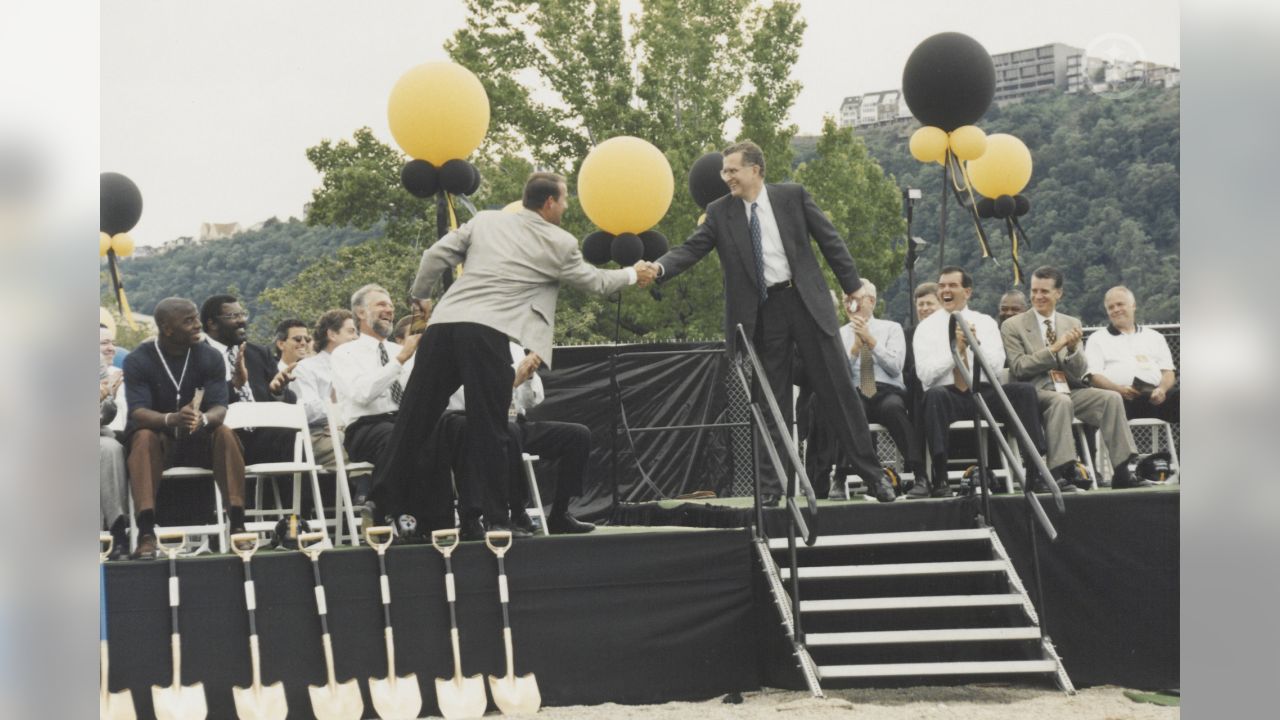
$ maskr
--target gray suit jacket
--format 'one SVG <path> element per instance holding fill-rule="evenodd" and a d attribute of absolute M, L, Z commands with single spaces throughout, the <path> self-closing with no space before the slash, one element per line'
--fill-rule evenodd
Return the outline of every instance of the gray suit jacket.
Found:
<path fill-rule="evenodd" d="M 767 189 L 792 275 L 803 303 L 819 328 L 827 335 L 834 336 L 839 328 L 828 287 L 809 240 L 816 240 L 845 293 L 856 291 L 862 285 L 854 262 L 843 240 L 801 184 L 767 184 Z M 670 280 L 715 249 L 719 252 L 725 288 L 725 342 L 733 343 L 735 326 L 741 323 L 750 338 L 754 330 L 759 305 L 755 262 L 748 227 L 748 220 L 742 200 L 728 195 L 708 204 L 705 222 L 681 245 L 675 247 L 656 261 L 664 267 L 660 283 Z"/>
<path fill-rule="evenodd" d="M 442 275 L 461 263 L 465 268 L 433 310 L 431 323 L 477 323 L 501 331 L 551 364 L 556 304 L 561 282 L 598 294 L 610 294 L 628 285 L 631 276 L 625 269 L 602 270 L 585 263 L 575 237 L 532 211 L 525 209 L 516 212 L 484 211 L 431 246 L 423 255 L 411 292 L 415 298 L 428 298 Z"/>
<path fill-rule="evenodd" d="M 1000 328 L 1011 380 L 1029 382 L 1039 389 L 1053 390 L 1053 382 L 1049 375 L 1050 370 L 1062 370 L 1067 376 L 1069 385 L 1073 388 L 1085 387 L 1084 378 L 1089 368 L 1082 340 L 1071 354 L 1065 347 L 1056 354 L 1050 352 L 1041 335 L 1040 324 L 1043 319 L 1032 309 L 1006 320 Z M 1059 335 L 1082 326 L 1078 319 L 1058 312 L 1055 330 Z"/>

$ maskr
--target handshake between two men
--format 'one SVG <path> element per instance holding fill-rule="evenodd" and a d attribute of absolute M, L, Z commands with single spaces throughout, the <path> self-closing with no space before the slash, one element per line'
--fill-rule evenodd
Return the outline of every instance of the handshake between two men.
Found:
<path fill-rule="evenodd" d="M 637 285 L 641 288 L 645 288 L 652 284 L 660 274 L 660 266 L 655 263 L 642 260 L 636 263 L 633 267 L 637 275 Z"/>

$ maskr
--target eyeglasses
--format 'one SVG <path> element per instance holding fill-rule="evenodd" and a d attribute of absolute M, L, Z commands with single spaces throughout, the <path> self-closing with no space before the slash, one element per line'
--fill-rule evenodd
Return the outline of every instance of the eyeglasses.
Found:
<path fill-rule="evenodd" d="M 293 342 L 300 344 L 308 343 L 312 341 L 312 337 L 308 335 L 299 335 L 297 336 L 293 336 L 287 339 Z"/>
<path fill-rule="evenodd" d="M 242 311 L 238 313 L 224 314 L 216 316 L 220 319 L 229 321 L 248 320 L 249 316 L 248 312 Z"/>

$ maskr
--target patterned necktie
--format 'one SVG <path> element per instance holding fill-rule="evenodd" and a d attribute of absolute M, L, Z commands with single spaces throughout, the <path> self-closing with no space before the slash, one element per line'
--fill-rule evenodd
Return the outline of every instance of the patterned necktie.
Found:
<path fill-rule="evenodd" d="M 1046 329 L 1045 337 L 1047 345 L 1051 345 L 1056 342 L 1057 338 L 1056 332 L 1053 327 L 1052 318 L 1048 318 L 1043 321 L 1045 325 Z"/>
<path fill-rule="evenodd" d="M 241 401 L 250 402 L 254 402 L 255 398 L 253 397 L 249 382 L 247 380 L 240 388 L 235 388 L 235 392 Z M 236 371 L 239 353 L 239 346 L 234 345 L 227 348 L 227 356 L 233 375 Z"/>
<path fill-rule="evenodd" d="M 401 402 L 403 394 L 403 388 L 398 378 L 391 386 L 391 391 L 392 399 L 398 407 Z M 384 366 L 388 364 L 389 360 L 389 356 L 384 342 L 379 342 L 379 349 L 381 365 Z"/>
<path fill-rule="evenodd" d="M 768 295 L 764 278 L 764 263 L 761 226 L 757 212 L 758 203 L 752 203 L 749 228 L 753 252 L 757 273 L 759 301 L 762 305 L 767 299 Z"/>
<path fill-rule="evenodd" d="M 859 388 L 864 397 L 870 399 L 876 394 L 877 390 L 875 381 L 874 366 L 872 351 L 865 343 L 861 345 L 859 352 L 860 368 L 860 375 Z"/>

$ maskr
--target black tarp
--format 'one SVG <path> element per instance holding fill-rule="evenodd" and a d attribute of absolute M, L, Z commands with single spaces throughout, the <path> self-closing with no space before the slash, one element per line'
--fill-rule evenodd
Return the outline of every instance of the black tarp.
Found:
<path fill-rule="evenodd" d="M 708 530 L 594 535 L 520 542 L 507 556 L 517 674 L 535 672 L 544 705 L 657 702 L 700 699 L 759 687 L 757 600 L 753 595 L 751 550 L 746 532 Z M 230 687 L 249 685 L 248 629 L 243 597 L 241 560 L 230 555 L 179 560 L 184 683 L 204 682 L 211 719 L 236 717 Z M 309 559 L 299 552 L 261 552 L 254 560 L 264 682 L 283 681 L 293 719 L 311 717 L 307 685 L 324 683 L 325 674 Z M 150 685 L 170 683 L 168 562 L 109 563 L 107 567 L 111 689 L 131 688 L 140 718 L 151 718 Z M 392 547 L 387 558 L 392 591 L 398 674 L 416 673 L 424 700 L 424 714 L 437 715 L 433 679 L 453 675 L 441 555 L 429 546 Z M 386 676 L 377 558 L 369 549 L 339 549 L 321 555 L 338 681 L 358 677 L 369 718 L 374 714 L 366 691 L 369 676 Z M 464 673 L 505 673 L 495 556 L 481 543 L 467 543 L 453 554 Z"/>

